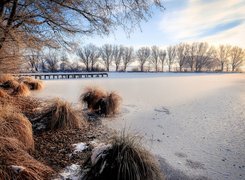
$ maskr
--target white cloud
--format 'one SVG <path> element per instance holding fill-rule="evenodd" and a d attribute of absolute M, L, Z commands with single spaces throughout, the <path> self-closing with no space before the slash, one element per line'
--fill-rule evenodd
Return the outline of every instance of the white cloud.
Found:
<path fill-rule="evenodd" d="M 186 7 L 184 9 L 170 12 L 166 11 L 163 16 L 161 21 L 159 25 L 161 30 L 166 34 L 172 37 L 177 41 L 197 41 L 205 39 L 208 41 L 216 40 L 214 41 L 223 41 L 223 42 L 236 44 L 245 47 L 244 35 L 242 35 L 242 31 L 245 32 L 244 24 L 245 16 L 245 6 L 243 0 L 217 0 L 213 1 L 193 0 L 189 0 Z M 215 35 L 210 35 L 206 34 L 206 37 L 198 38 L 202 34 L 208 30 L 220 24 L 224 24 L 236 20 L 243 20 L 243 23 L 239 25 L 232 29 L 225 30 L 220 32 Z"/>
<path fill-rule="evenodd" d="M 239 26 L 223 32 L 216 35 L 210 36 L 206 38 L 202 38 L 201 41 L 204 41 L 209 42 L 209 43 L 214 45 L 227 44 L 235 45 L 240 47 L 245 48 L 245 38 L 244 34 L 245 30 L 245 24 L 243 24 Z"/>

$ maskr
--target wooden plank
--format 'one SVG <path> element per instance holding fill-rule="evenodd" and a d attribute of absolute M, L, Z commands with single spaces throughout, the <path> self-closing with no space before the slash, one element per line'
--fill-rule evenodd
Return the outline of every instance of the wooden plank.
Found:
<path fill-rule="evenodd" d="M 108 77 L 108 73 L 27 73 L 25 74 L 13 74 L 13 76 L 21 77 L 25 77 L 29 76 L 34 78 L 37 79 L 45 79 L 43 80 L 52 79 L 71 79 L 76 78 L 74 79 L 81 78 L 95 78 L 104 77 Z"/>

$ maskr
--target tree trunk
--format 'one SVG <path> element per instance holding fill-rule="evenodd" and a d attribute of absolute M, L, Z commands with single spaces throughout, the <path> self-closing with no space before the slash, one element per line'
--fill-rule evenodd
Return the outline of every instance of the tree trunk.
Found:
<path fill-rule="evenodd" d="M 145 71 L 144 70 L 144 65 L 142 63 L 141 68 L 141 72 Z"/>
<path fill-rule="evenodd" d="M 9 29 L 12 24 L 14 20 L 14 15 L 15 17 L 18 1 L 19 0 L 14 0 L 13 3 L 13 4 L 10 15 L 9 16 L 6 27 L 4 28 L 3 29 L 3 37 L 0 37 L 0 50 L 1 50 L 6 39 L 6 37 L 8 33 Z M 0 13 L 4 13 L 2 12 L 1 11 L 5 10 L 4 9 L 4 5 L 1 3 L 0 9 Z"/>
<path fill-rule="evenodd" d="M 221 62 L 221 72 L 223 72 L 224 68 L 224 62 Z"/>
<path fill-rule="evenodd" d="M 182 72 L 182 65 L 180 65 L 180 66 L 179 69 L 180 67 L 180 72 Z"/>

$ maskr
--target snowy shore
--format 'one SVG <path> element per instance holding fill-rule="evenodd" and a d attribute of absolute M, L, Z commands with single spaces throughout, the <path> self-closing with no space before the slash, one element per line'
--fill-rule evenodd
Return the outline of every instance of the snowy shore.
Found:
<path fill-rule="evenodd" d="M 231 74 L 199 73 L 201 74 L 189 73 L 110 73 L 109 78 L 99 79 L 45 80 L 46 88 L 41 92 L 33 94 L 39 97 L 60 97 L 76 104 L 80 95 L 84 87 L 89 86 L 98 86 L 108 90 L 114 90 L 121 94 L 123 101 L 121 113 L 113 119 L 108 118 L 103 120 L 104 124 L 119 131 L 124 129 L 131 133 L 143 136 L 142 142 L 149 150 L 157 155 L 161 161 L 162 168 L 166 172 L 169 179 L 173 179 L 176 177 L 188 178 L 217 179 L 245 179 L 245 79 L 245 74 Z"/>

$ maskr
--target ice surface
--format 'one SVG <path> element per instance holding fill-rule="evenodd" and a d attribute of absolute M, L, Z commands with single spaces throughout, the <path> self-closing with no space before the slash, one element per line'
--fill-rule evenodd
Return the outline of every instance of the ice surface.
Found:
<path fill-rule="evenodd" d="M 57 96 L 77 104 L 79 97 L 83 90 L 86 86 L 98 86 L 108 90 L 115 90 L 123 97 L 122 112 L 112 120 L 103 119 L 104 124 L 119 131 L 124 130 L 131 133 L 137 133 L 144 137 L 142 142 L 149 150 L 162 158 L 169 164 L 174 168 L 184 173 L 189 176 L 200 176 L 212 179 L 245 179 L 245 74 L 186 73 L 110 73 L 108 78 L 60 80 L 49 80 L 45 81 L 46 87 L 41 93 L 35 93 L 36 96 L 48 98 Z"/>

